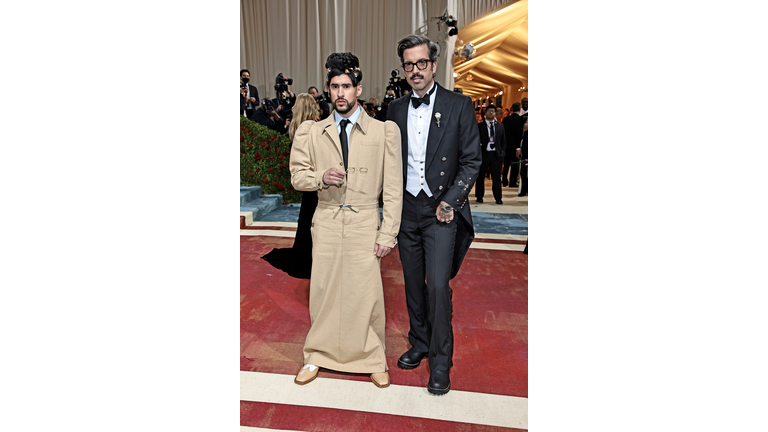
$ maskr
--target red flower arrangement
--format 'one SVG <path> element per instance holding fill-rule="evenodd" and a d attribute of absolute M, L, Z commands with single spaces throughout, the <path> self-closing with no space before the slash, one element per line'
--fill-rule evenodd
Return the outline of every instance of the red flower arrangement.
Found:
<path fill-rule="evenodd" d="M 268 183 L 269 182 L 268 178 L 265 178 L 263 179 L 264 183 Z"/>
<path fill-rule="evenodd" d="M 279 183 L 278 181 L 274 181 L 273 183 L 276 187 Z"/>

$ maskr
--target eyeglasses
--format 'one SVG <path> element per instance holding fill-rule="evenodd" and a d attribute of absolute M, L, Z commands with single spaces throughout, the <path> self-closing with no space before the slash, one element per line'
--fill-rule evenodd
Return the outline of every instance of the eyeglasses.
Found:
<path fill-rule="evenodd" d="M 423 70 L 427 67 L 427 63 L 432 61 L 428 59 L 421 59 L 416 62 L 417 63 L 410 62 L 406 62 L 402 64 L 403 69 L 407 72 L 409 72 L 413 71 L 415 64 L 419 70 Z"/>

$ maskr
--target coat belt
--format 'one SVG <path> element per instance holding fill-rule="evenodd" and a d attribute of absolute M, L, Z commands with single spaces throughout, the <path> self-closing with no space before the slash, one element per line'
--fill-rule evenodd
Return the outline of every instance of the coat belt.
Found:
<path fill-rule="evenodd" d="M 334 204 L 319 202 L 318 204 L 318 208 L 336 208 L 334 216 L 342 209 L 347 208 L 357 213 L 358 213 L 360 209 L 378 207 L 378 202 L 367 203 L 359 204 L 349 204 L 345 203 L 339 204 Z"/>

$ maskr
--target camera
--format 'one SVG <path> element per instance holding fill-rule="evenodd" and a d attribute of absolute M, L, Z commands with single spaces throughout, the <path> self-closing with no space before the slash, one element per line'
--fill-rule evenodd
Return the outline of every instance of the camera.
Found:
<path fill-rule="evenodd" d="M 288 90 L 288 85 L 292 85 L 293 83 L 293 79 L 291 78 L 284 78 L 283 74 L 279 73 L 276 78 L 275 87 L 276 92 L 280 93 L 281 92 L 287 92 Z"/>
<path fill-rule="evenodd" d="M 261 102 L 263 110 L 266 112 L 273 112 L 275 108 L 275 107 L 270 99 L 266 98 L 263 98 Z"/>
<path fill-rule="evenodd" d="M 396 95 L 396 99 L 402 95 L 400 91 L 401 83 L 403 79 L 398 76 L 399 72 L 396 68 L 395 70 L 392 70 L 391 75 L 388 86 L 385 88 L 388 90 L 393 90 Z"/>
<path fill-rule="evenodd" d="M 386 93 L 384 97 L 381 104 L 381 107 L 388 108 L 389 103 L 395 99 L 395 96 L 391 95 L 392 94 Z M 387 86 L 386 90 L 391 90 L 396 91 L 395 89 L 390 87 L 391 86 Z"/>
<path fill-rule="evenodd" d="M 293 78 L 285 78 L 282 73 L 279 73 L 276 78 L 275 85 L 274 87 L 276 91 L 277 100 L 282 109 L 278 114 L 285 119 L 292 119 L 292 111 L 295 101 L 295 96 L 291 96 L 288 86 L 293 84 Z"/>
<path fill-rule="evenodd" d="M 320 93 L 316 96 L 315 97 L 316 102 L 320 103 L 321 102 L 330 102 L 330 97 L 324 92 L 322 93 Z"/>

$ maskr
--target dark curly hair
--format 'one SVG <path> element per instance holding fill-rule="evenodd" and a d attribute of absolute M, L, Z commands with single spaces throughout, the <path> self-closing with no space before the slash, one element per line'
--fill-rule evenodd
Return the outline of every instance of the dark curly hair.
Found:
<path fill-rule="evenodd" d="M 351 53 L 347 52 L 348 53 L 333 53 L 329 55 L 325 64 L 327 71 L 327 85 L 330 86 L 331 79 L 344 73 L 350 77 L 353 86 L 357 87 L 362 80 L 363 76 L 359 68 L 359 61 L 357 57 Z"/>

